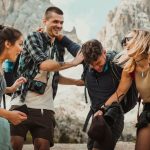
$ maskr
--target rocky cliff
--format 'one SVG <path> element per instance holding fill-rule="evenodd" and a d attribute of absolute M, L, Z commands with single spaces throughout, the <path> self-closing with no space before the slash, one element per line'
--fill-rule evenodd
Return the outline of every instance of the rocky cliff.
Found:
<path fill-rule="evenodd" d="M 85 134 L 81 131 L 84 120 L 89 109 L 89 105 L 85 104 L 84 99 L 84 91 L 83 87 L 69 86 L 59 85 L 59 89 L 55 101 L 56 115 L 57 125 L 55 139 L 55 141 L 60 142 L 75 142 L 79 143 L 82 142 L 86 142 L 87 138 Z M 142 27 L 150 27 L 150 0 L 135 0 L 131 1 L 127 0 L 121 0 L 120 4 L 113 10 L 109 12 L 107 19 L 106 26 L 100 31 L 99 35 L 99 39 L 110 49 L 121 49 L 120 42 L 125 33 L 126 33 L 133 28 Z M 0 0 L 0 17 L 0 24 L 7 24 L 15 27 L 21 30 L 25 35 L 29 32 L 38 28 L 41 23 L 42 14 L 47 7 L 54 5 L 48 0 Z M 122 138 L 124 140 L 134 140 L 135 136 L 135 128 L 137 107 L 125 116 L 126 119 L 125 128 Z M 60 72 L 64 75 L 71 77 L 80 78 L 80 74 L 82 73 L 82 65 L 77 68 L 70 69 Z M 70 32 L 64 31 L 64 34 L 67 34 L 70 38 L 79 43 L 81 43 L 77 36 L 75 28 Z"/>
<path fill-rule="evenodd" d="M 47 7 L 52 6 L 54 5 L 49 1 L 51 0 L 0 0 L 0 8 L 3 8 L 1 9 L 0 10 L 0 24 L 3 24 L 15 27 L 20 30 L 26 35 L 30 32 L 38 29 L 39 26 L 42 26 L 42 18 L 45 11 Z M 81 43 L 76 34 L 76 30 L 74 27 L 71 32 L 64 31 L 65 35 L 66 35 L 76 42 L 79 43 Z"/>
<path fill-rule="evenodd" d="M 120 50 L 122 49 L 120 44 L 121 40 L 127 32 L 133 29 L 134 28 L 149 28 L 150 30 L 150 1 L 148 0 L 131 0 L 133 1 L 127 0 L 121 0 L 117 7 L 113 10 L 110 11 L 107 17 L 106 25 L 100 31 L 98 35 L 98 39 L 109 49 L 116 49 Z"/>

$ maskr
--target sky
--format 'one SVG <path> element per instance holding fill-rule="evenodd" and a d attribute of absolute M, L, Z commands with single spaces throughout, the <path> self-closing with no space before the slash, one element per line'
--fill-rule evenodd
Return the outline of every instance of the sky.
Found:
<path fill-rule="evenodd" d="M 97 38 L 97 35 L 101 28 L 102 27 L 105 25 L 107 17 L 108 12 L 114 8 L 119 4 L 120 0 L 50 0 L 54 5 L 62 9 L 64 13 L 64 30 L 69 31 L 70 31 L 74 28 L 72 27 L 75 26 L 77 33 L 78 38 L 83 42 L 93 38 Z"/>

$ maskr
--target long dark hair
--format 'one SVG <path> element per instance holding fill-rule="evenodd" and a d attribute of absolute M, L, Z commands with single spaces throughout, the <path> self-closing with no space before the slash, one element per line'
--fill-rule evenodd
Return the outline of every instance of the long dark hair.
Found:
<path fill-rule="evenodd" d="M 22 34 L 20 31 L 14 28 L 1 25 L 0 26 L 0 55 L 1 55 L 5 47 L 5 41 L 7 41 L 11 43 L 12 45 L 16 43 L 15 42 L 19 39 Z"/>

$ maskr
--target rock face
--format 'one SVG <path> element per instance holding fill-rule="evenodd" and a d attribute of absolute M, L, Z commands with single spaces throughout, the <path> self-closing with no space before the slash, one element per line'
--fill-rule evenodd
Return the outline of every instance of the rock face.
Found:
<path fill-rule="evenodd" d="M 107 18 L 106 26 L 101 29 L 98 35 L 98 39 L 104 44 L 106 48 L 111 49 L 120 50 L 122 49 L 120 44 L 121 40 L 127 32 L 133 29 L 134 28 L 149 28 L 150 30 L 150 1 L 148 0 L 132 0 L 134 1 L 126 0 L 121 0 L 119 5 L 113 10 L 110 11 Z"/>
<path fill-rule="evenodd" d="M 1 0 L 0 3 L 0 8 L 2 8 L 0 11 L 0 24 L 3 24 L 15 27 L 23 32 L 24 35 L 26 35 L 30 32 L 37 30 L 39 26 L 42 26 L 42 18 L 45 11 L 49 6 L 53 6 L 53 5 L 50 1 L 50 0 L 11 0 Z M 81 43 L 76 34 L 76 31 L 74 27 L 73 30 L 70 32 L 64 31 L 65 34 L 73 40 L 78 43 Z"/>
<path fill-rule="evenodd" d="M 56 110 L 56 120 L 57 122 L 55 136 L 55 142 L 69 142 L 73 143 L 74 142 L 79 143 L 86 142 L 87 138 L 86 134 L 81 131 L 83 126 L 84 121 L 88 112 L 90 105 L 85 104 L 84 97 L 84 87 L 69 86 L 59 85 L 58 92 L 54 102 Z M 133 28 L 138 27 L 150 27 L 150 0 L 142 0 L 140 1 L 136 0 L 132 1 L 126 0 L 122 0 L 117 8 L 111 11 L 108 15 L 106 26 L 100 31 L 99 35 L 99 39 L 110 49 L 117 49 L 121 50 L 121 46 L 119 43 L 123 35 Z M 54 5 L 48 0 L 1 0 L 0 3 L 0 20 L 0 24 L 3 24 L 13 26 L 21 30 L 25 35 L 30 32 L 37 29 L 41 24 L 41 20 L 43 13 L 47 7 Z M 127 141 L 135 139 L 135 129 L 137 108 L 136 108 L 125 116 L 125 128 L 121 139 Z M 77 78 L 77 79 L 81 77 L 82 70 L 82 66 L 78 66 L 80 67 L 65 70 L 60 73 L 65 76 Z M 74 41 L 81 43 L 77 37 L 75 28 L 70 32 L 64 31 L 64 34 L 66 34 Z"/>

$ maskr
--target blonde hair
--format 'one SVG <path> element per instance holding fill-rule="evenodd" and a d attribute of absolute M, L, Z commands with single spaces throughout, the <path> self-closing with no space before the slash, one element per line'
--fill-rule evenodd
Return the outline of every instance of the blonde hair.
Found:
<path fill-rule="evenodd" d="M 124 70 L 125 68 L 125 71 L 129 72 L 129 73 L 134 71 L 136 63 L 135 64 L 135 59 L 141 55 L 143 55 L 143 57 L 147 58 L 148 56 L 149 53 L 150 55 L 150 32 L 149 30 L 135 29 L 132 31 L 130 31 L 135 33 L 135 35 L 133 37 L 128 43 L 126 47 L 129 50 L 134 51 L 134 52 L 126 64 Z"/>

